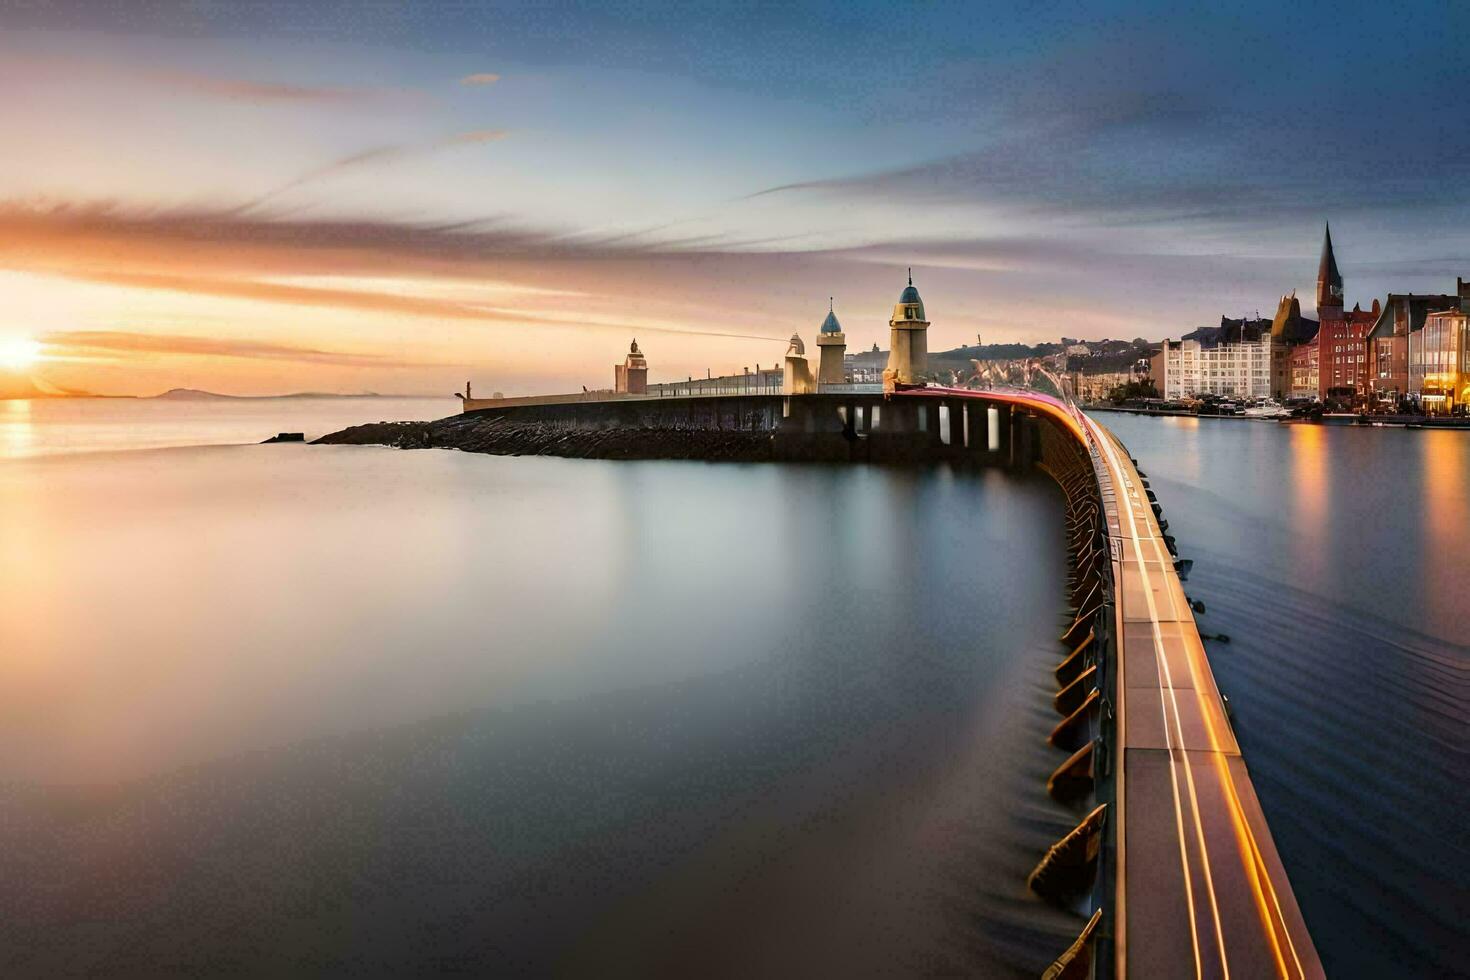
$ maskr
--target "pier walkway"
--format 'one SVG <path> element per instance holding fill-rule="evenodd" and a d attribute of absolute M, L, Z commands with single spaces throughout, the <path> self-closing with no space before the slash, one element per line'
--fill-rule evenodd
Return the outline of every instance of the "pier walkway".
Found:
<path fill-rule="evenodd" d="M 1062 400 L 1036 392 L 925 388 L 901 393 L 895 397 L 1000 400 L 1053 421 L 1080 441 L 1091 460 L 1106 521 L 1115 595 L 1112 607 L 1116 645 L 1111 696 L 1117 731 L 1111 761 L 1115 796 L 1112 923 L 1113 973 L 1123 977 L 1320 977 L 1324 975 L 1236 743 L 1198 631 L 1142 476 L 1126 451 L 1105 427 Z"/>

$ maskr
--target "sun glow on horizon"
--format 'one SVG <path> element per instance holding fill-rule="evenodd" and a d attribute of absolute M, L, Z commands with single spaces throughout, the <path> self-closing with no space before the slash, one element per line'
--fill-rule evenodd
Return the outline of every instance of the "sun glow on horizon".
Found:
<path fill-rule="evenodd" d="M 42 345 L 36 340 L 29 338 L 0 339 L 0 366 L 14 370 L 25 370 L 33 367 L 43 358 Z"/>

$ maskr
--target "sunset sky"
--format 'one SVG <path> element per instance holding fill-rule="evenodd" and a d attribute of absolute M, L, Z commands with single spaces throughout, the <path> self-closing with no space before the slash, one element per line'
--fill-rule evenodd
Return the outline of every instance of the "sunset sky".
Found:
<path fill-rule="evenodd" d="M 1442 292 L 1470 273 L 1469 3 L 931 3 L 900 6 L 677 3 L 10 2 L 0 8 L 0 348 L 57 386 L 139 395 L 181 385 L 242 394 L 310 390 L 447 393 L 465 382 L 510 393 L 611 383 L 611 367 L 636 335 L 658 380 L 776 362 L 793 330 L 811 338 L 833 294 L 852 349 L 886 341 L 886 318 L 911 264 L 932 320 L 931 350 L 972 342 L 1174 335 L 1226 315 L 1269 314 L 1283 291 L 1311 296 L 1323 221 L 1330 219 L 1349 304 L 1394 291 Z"/>

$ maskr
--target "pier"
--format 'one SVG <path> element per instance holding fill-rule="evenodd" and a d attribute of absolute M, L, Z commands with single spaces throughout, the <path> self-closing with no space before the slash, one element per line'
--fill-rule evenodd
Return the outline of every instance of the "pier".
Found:
<path fill-rule="evenodd" d="M 1092 691 L 1075 693 L 1072 700 L 1095 705 L 1088 723 L 1093 770 L 1108 774 L 1098 782 L 1099 805 L 1079 829 L 1082 837 L 1099 836 L 1094 853 L 1104 885 L 1099 891 L 1100 948 L 1112 948 L 1096 965 L 1117 977 L 1325 976 L 1276 850 L 1229 723 L 1154 500 L 1135 462 L 1105 427 L 1058 399 L 1034 392 L 1010 393 L 923 389 L 897 395 L 909 399 L 963 399 L 984 404 L 998 399 L 1049 422 L 1046 465 L 1066 489 L 1076 545 L 1074 593 L 1082 604 L 1063 638 L 1082 641 L 1070 656 L 1083 658 L 1071 669 Z"/>
<path fill-rule="evenodd" d="M 702 458 L 925 465 L 936 463 L 1043 470 L 1056 480 L 1066 496 L 1066 527 L 1071 553 L 1070 612 L 1059 633 L 1056 695 L 1058 766 L 1047 788 L 1058 799 L 1087 808 L 1087 817 L 1039 859 L 1029 884 L 1039 895 L 1089 916 L 1076 944 L 1059 955 L 1049 977 L 1321 977 L 1324 973 L 1256 796 L 1181 581 L 1182 562 L 1147 479 L 1120 441 L 1063 397 L 1036 389 L 903 386 L 885 393 L 881 386 L 843 384 L 799 395 L 719 389 L 687 393 L 589 394 L 465 403 L 465 413 L 386 439 L 370 425 L 357 441 L 580 456 Z M 505 441 L 504 432 L 540 432 L 539 441 Z"/>

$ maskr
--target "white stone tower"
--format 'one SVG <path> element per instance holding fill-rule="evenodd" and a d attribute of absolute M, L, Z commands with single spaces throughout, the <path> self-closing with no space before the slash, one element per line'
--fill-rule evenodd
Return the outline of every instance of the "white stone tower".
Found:
<path fill-rule="evenodd" d="M 930 324 L 926 319 L 922 300 L 912 282 L 912 273 L 910 268 L 908 284 L 895 305 L 891 321 L 890 352 L 888 366 L 898 383 L 911 384 L 922 382 L 927 372 L 927 329 Z"/>
<path fill-rule="evenodd" d="M 832 308 L 832 301 L 829 296 L 829 312 L 821 326 L 816 340 L 819 350 L 819 365 L 817 379 L 819 384 L 840 384 L 846 381 L 845 362 L 845 336 Z"/>

